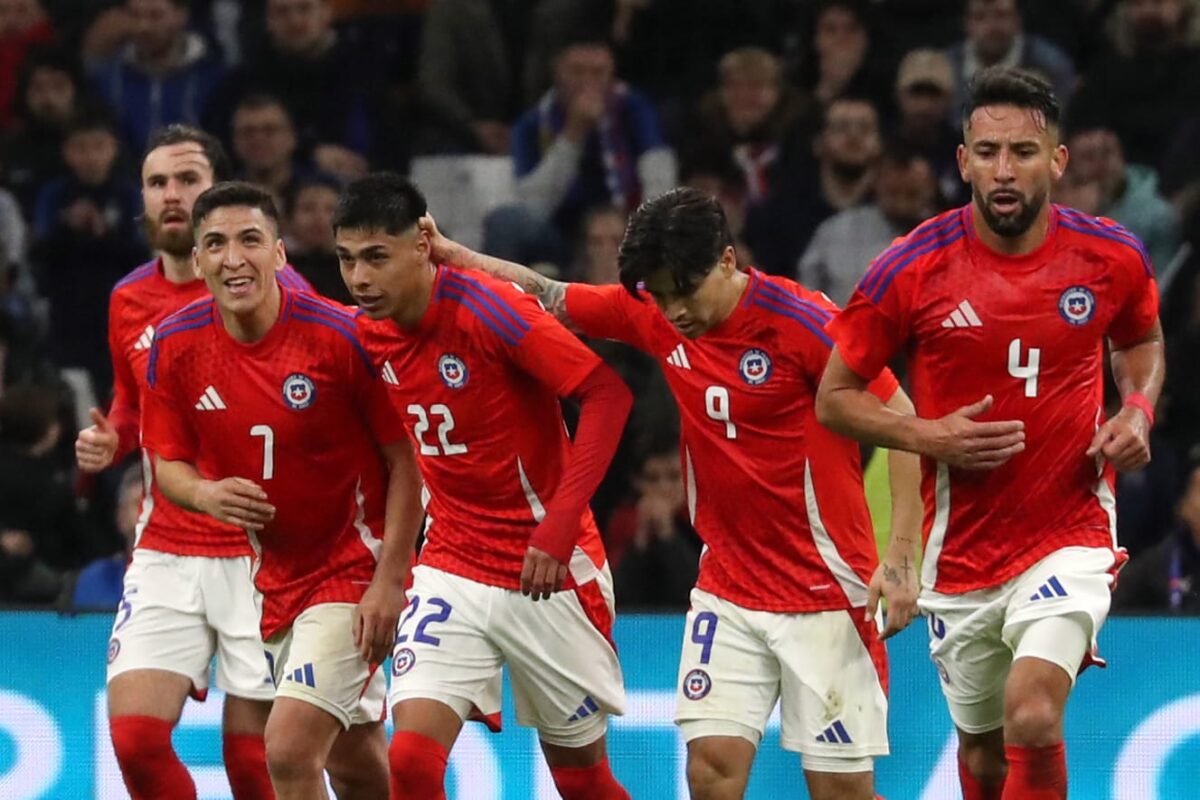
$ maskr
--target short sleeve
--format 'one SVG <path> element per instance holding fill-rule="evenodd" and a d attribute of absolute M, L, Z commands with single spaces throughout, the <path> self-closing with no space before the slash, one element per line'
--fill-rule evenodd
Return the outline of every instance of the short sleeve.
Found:
<path fill-rule="evenodd" d="M 859 376 L 868 380 L 875 379 L 900 350 L 909 337 L 909 324 L 915 269 L 902 270 L 887 282 L 876 278 L 873 266 L 866 274 L 846 306 L 829 325 L 828 329 L 844 362 Z"/>
<path fill-rule="evenodd" d="M 173 382 L 171 373 L 160 364 L 155 382 L 145 392 L 142 413 L 142 436 L 143 446 L 164 460 L 194 462 L 198 455 L 199 447 L 198 438 L 186 410 L 188 406 L 179 402 L 171 389 Z"/>
<path fill-rule="evenodd" d="M 567 315 L 571 323 L 585 335 L 591 338 L 612 339 L 645 349 L 643 332 L 648 322 L 648 316 L 657 312 L 650 304 L 650 300 L 634 298 L 622 285 L 595 286 L 586 284 L 573 283 L 568 285 L 565 301 Z"/>
<path fill-rule="evenodd" d="M 1116 282 L 1118 295 L 1115 299 L 1118 309 L 1106 333 L 1115 347 L 1119 348 L 1133 344 L 1143 339 L 1158 318 L 1159 310 L 1159 297 L 1157 285 L 1148 262 L 1140 257 L 1132 257 L 1132 252 L 1129 258 L 1123 258 L 1121 265 L 1123 279 Z"/>

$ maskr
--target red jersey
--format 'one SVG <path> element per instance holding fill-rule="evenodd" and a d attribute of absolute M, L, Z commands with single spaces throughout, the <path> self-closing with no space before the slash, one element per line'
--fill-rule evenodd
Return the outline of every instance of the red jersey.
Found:
<path fill-rule="evenodd" d="M 600 364 L 600 359 L 519 288 L 484 275 L 439 265 L 429 306 L 415 329 L 403 330 L 390 321 L 372 321 L 360 314 L 357 319 L 364 339 L 414 442 L 428 500 L 426 538 L 419 562 L 488 585 L 517 590 L 529 539 L 560 483 L 570 448 L 558 398 L 570 395 Z M 566 588 L 588 582 L 606 561 L 602 543 L 590 510 L 584 511 Z"/>
<path fill-rule="evenodd" d="M 874 260 L 848 305 L 830 327 L 847 366 L 866 379 L 875 376 L 896 353 L 907 352 L 914 402 L 922 418 L 938 418 L 991 394 L 995 403 L 984 419 L 1024 421 L 1026 449 L 996 470 L 968 472 L 923 459 L 926 543 L 922 581 L 942 593 L 962 593 L 1004 583 L 1055 550 L 1068 546 L 1115 547 L 1115 508 L 1111 473 L 1084 455 L 1103 416 L 1103 340 L 1107 335 L 1117 347 L 1136 342 L 1147 333 L 1157 318 L 1158 296 L 1149 259 L 1138 239 L 1116 223 L 1052 204 L 1047 238 L 1034 252 L 1007 258 L 983 245 L 973 229 L 971 205 L 929 219 Z"/>
<path fill-rule="evenodd" d="M 624 341 L 657 358 L 676 400 L 681 418 L 681 455 L 690 518 L 704 545 L 697 587 L 745 608 L 775 612 L 812 612 L 865 606 L 867 585 L 877 562 L 876 545 L 863 492 L 859 445 L 818 425 L 815 415 L 815 392 L 833 346 L 823 327 L 837 308 L 820 293 L 812 292 L 791 281 L 752 270 L 742 298 L 732 315 L 695 341 L 682 337 L 649 299 L 637 299 L 620 286 L 570 285 L 565 298 L 569 317 L 586 335 Z M 872 389 L 888 400 L 899 386 L 889 372 Z"/>
<path fill-rule="evenodd" d="M 167 280 L 163 272 L 162 260 L 158 258 L 137 268 L 116 283 L 110 296 L 108 337 L 114 377 L 114 394 L 108 417 L 120 436 L 115 462 L 121 460 L 138 444 L 142 392 L 145 388 L 146 367 L 157 326 L 169 315 L 191 302 L 209 295 L 207 285 L 199 279 L 180 284 Z M 249 544 L 242 530 L 220 523 L 208 516 L 187 511 L 166 500 L 154 482 L 149 456 L 143 454 L 144 491 L 136 532 L 135 546 L 180 555 L 227 557 L 251 555 Z M 287 265 L 279 274 L 281 284 L 299 290 L 311 290 L 304 278 Z"/>
<path fill-rule="evenodd" d="M 189 461 L 207 478 L 243 477 L 261 485 L 277 512 L 266 529 L 248 536 L 256 556 L 255 583 L 264 596 L 262 626 L 264 639 L 287 625 L 305 608 L 323 602 L 358 602 L 372 577 L 381 546 L 385 499 L 385 470 L 376 444 L 393 442 L 404 435 L 367 355 L 355 336 L 353 315 L 341 305 L 284 288 L 279 318 L 263 340 L 242 345 L 227 334 L 211 296 L 188 306 L 159 325 L 149 359 L 143 433 L 147 448 L 166 460 Z"/>

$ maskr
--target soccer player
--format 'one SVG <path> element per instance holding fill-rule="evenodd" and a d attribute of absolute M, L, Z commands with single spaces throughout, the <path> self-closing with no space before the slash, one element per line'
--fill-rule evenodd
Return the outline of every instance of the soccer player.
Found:
<path fill-rule="evenodd" d="M 1124 559 L 1116 544 L 1113 470 L 1137 470 L 1150 460 L 1148 436 L 1165 369 L 1157 293 L 1150 262 L 1139 240 L 1117 224 L 1049 203 L 1069 157 L 1059 138 L 1059 105 L 1047 83 L 1029 73 L 997 67 L 980 73 L 964 113 L 964 143 L 958 147 L 959 171 L 972 188 L 972 203 L 927 221 L 875 259 L 845 310 L 829 327 L 838 344 L 818 393 L 818 415 L 830 427 L 861 440 L 920 453 L 923 458 L 927 535 L 921 607 L 929 619 L 931 651 L 959 738 L 959 770 L 965 799 L 1045 800 L 1067 797 L 1062 717 L 1077 672 L 1092 661 L 1095 638 L 1108 612 L 1115 570 Z M 884 408 L 864 388 L 894 355 L 907 353 L 918 416 Z M 1101 366 L 1106 338 L 1123 407 L 1105 420 Z"/>
<path fill-rule="evenodd" d="M 599 533 L 587 505 L 613 455 L 633 399 L 618 377 L 531 298 L 512 285 L 429 261 L 429 237 L 417 226 L 427 207 L 418 189 L 401 177 L 382 173 L 351 184 L 340 200 L 333 222 L 343 279 L 363 310 L 359 325 L 414 441 L 428 496 L 426 537 L 396 639 L 390 697 L 396 728 L 390 751 L 394 796 L 424 800 L 444 797 L 444 774 L 449 751 L 471 711 L 498 719 L 501 665 L 509 665 L 519 724 L 535 727 L 555 784 L 565 800 L 626 800 L 630 797 L 610 772 L 605 745 L 607 716 L 624 712 L 623 680 L 611 636 L 613 605 L 611 579 Z M 566 436 L 558 398 L 578 400 L 581 412 L 574 443 Z"/>
<path fill-rule="evenodd" d="M 420 522 L 419 481 L 411 448 L 367 355 L 355 336 L 353 317 L 338 304 L 281 286 L 275 275 L 286 264 L 277 211 L 266 191 L 246 183 L 220 183 L 203 193 L 194 203 L 195 262 L 212 295 L 171 315 L 158 327 L 148 361 L 143 434 L 162 493 L 180 506 L 243 529 L 254 552 L 253 577 L 262 595 L 261 629 L 277 690 L 266 729 L 267 764 L 278 800 L 325 798 L 323 770 L 328 769 L 341 798 L 387 798 L 386 742 L 382 727 L 385 680 L 377 666 L 388 655 L 402 602 L 411 541 Z M 390 468 L 385 502 L 385 476 L 381 448 Z"/>
<path fill-rule="evenodd" d="M 143 453 L 144 492 L 133 558 L 125 574 L 123 595 L 108 648 L 108 705 L 113 746 L 127 787 L 135 800 L 195 797 L 194 783 L 172 748 L 170 735 L 189 694 L 202 700 L 207 690 L 210 661 L 217 654 L 216 685 L 227 693 L 223 721 L 223 755 L 236 800 L 271 797 L 262 735 L 274 693 L 258 630 L 258 614 L 250 572 L 250 546 L 243 531 L 184 510 L 166 500 L 153 480 L 149 453 Z M 87 472 L 97 472 L 123 459 L 138 446 L 141 403 L 148 358 L 156 327 L 171 313 L 209 292 L 193 270 L 191 212 L 195 198 L 215 181 L 228 178 L 232 169 L 217 139 L 196 128 L 174 124 L 153 134 L 141 170 L 146 233 L 158 256 L 117 283 L 110 298 L 108 336 L 114 376 L 114 395 L 108 416 L 93 408 L 93 426 L 81 432 L 76 443 L 78 465 Z M 289 268 L 281 273 L 281 280 L 294 288 L 307 288 L 303 279 Z"/>
<path fill-rule="evenodd" d="M 757 747 L 776 701 L 782 696 L 782 745 L 800 753 L 811 796 L 817 800 L 870 800 L 873 796 L 873 758 L 886 753 L 886 654 L 876 628 L 875 613 L 880 592 L 890 601 L 886 636 L 903 628 L 914 615 L 916 594 L 915 553 L 920 524 L 918 460 L 905 452 L 891 455 L 894 502 L 893 538 L 880 566 L 863 491 L 858 445 L 817 425 L 814 413 L 815 390 L 833 345 L 823 327 L 837 309 L 825 296 L 756 270 L 740 271 L 721 205 L 699 191 L 681 188 L 644 203 L 630 220 L 618 257 L 622 286 L 568 285 L 547 279 L 522 267 L 475 254 L 435 234 L 435 255 L 447 262 L 489 270 L 525 285 L 564 320 L 591 336 L 622 340 L 656 357 L 676 398 L 682 422 L 681 452 L 690 517 L 705 546 L 681 652 L 676 719 L 688 744 L 688 779 L 693 798 L 726 800 L 743 796 Z M 901 412 L 912 408 L 893 376 L 886 372 L 870 386 L 874 397 Z"/>

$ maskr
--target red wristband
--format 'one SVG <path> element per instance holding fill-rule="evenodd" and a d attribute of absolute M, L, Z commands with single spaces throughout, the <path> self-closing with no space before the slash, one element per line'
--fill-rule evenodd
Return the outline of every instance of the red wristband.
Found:
<path fill-rule="evenodd" d="M 1153 427 L 1155 418 L 1153 405 L 1145 395 L 1139 392 L 1135 392 L 1126 396 L 1123 400 L 1123 406 L 1136 408 L 1142 411 L 1146 417 L 1150 427 Z"/>

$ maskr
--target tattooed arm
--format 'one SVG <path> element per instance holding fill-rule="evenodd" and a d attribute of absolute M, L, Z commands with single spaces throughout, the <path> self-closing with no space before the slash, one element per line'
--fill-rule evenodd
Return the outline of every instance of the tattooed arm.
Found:
<path fill-rule="evenodd" d="M 545 308 L 561 322 L 570 328 L 570 322 L 566 308 L 566 292 L 568 283 L 549 278 L 525 266 L 474 251 L 444 236 L 438 229 L 432 217 L 426 214 L 418 223 L 421 230 L 428 235 L 430 243 L 430 256 L 433 261 L 485 272 L 497 278 L 515 283 L 527 293 L 537 297 Z"/>

